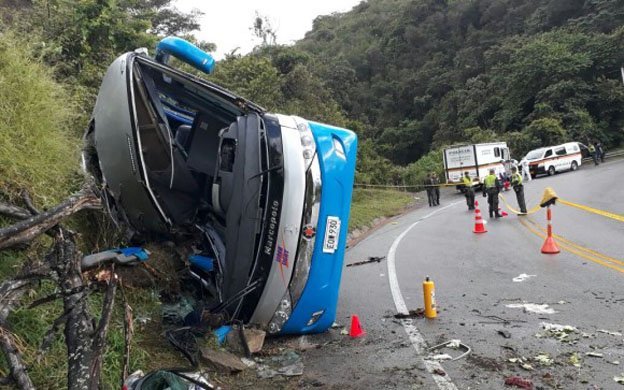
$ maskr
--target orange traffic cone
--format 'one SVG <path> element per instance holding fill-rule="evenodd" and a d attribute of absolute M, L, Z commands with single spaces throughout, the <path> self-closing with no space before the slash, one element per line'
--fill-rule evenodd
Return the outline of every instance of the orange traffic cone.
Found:
<path fill-rule="evenodd" d="M 504 211 L 500 208 L 499 209 L 500 213 L 502 217 L 504 217 L 508 216 L 508 213 Z"/>
<path fill-rule="evenodd" d="M 552 224 L 551 222 L 552 216 L 550 207 L 547 207 L 547 237 L 540 251 L 545 254 L 555 254 L 560 253 L 560 250 L 556 244 L 552 236 Z"/>
<path fill-rule="evenodd" d="M 478 205 L 478 201 L 475 201 L 475 223 L 473 231 L 475 233 L 483 233 L 487 232 L 484 222 L 481 216 L 481 212 Z"/>
<path fill-rule="evenodd" d="M 351 325 L 349 334 L 352 338 L 356 338 L 364 336 L 366 333 L 362 328 L 360 323 L 359 318 L 357 315 L 353 314 L 351 318 Z"/>

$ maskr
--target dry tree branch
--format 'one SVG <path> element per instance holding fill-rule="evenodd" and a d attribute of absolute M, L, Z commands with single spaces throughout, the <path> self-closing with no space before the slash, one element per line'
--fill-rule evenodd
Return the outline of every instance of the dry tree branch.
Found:
<path fill-rule="evenodd" d="M 2 202 L 0 202 L 0 215 L 16 219 L 27 219 L 33 215 L 27 210 L 23 208 Z"/>
<path fill-rule="evenodd" d="M 101 204 L 100 199 L 92 191 L 84 190 L 70 197 L 64 202 L 45 212 L 30 217 L 10 226 L 0 229 L 0 250 L 28 242 L 55 226 L 64 219 L 83 209 L 90 209 L 99 208 Z"/>
<path fill-rule="evenodd" d="M 25 390 L 36 389 L 27 373 L 27 369 L 21 358 L 21 354 L 16 344 L 13 334 L 4 327 L 0 326 L 0 347 L 8 361 L 12 379 L 19 389 Z"/>
<path fill-rule="evenodd" d="M 121 387 L 124 383 L 129 374 L 129 365 L 131 344 L 134 332 L 133 316 L 133 312 L 132 307 L 128 304 L 123 284 L 122 282 L 121 287 L 121 294 L 122 300 L 124 307 L 124 339 L 125 337 L 124 355 L 122 367 L 121 380 Z"/>

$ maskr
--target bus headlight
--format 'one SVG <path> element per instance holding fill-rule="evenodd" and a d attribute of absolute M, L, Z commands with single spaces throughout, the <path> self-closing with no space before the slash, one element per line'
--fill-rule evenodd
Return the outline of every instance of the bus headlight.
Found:
<path fill-rule="evenodd" d="M 297 125 L 297 128 L 300 134 L 300 138 L 301 144 L 303 148 L 303 156 L 306 162 L 306 166 L 308 167 L 316 152 L 316 145 L 310 128 L 308 123 L 305 119 L 295 116 L 294 119 Z"/>
<path fill-rule="evenodd" d="M 292 304 L 290 295 L 290 291 L 286 291 L 271 320 L 268 325 L 268 333 L 273 334 L 278 333 L 289 318 L 292 312 Z"/>

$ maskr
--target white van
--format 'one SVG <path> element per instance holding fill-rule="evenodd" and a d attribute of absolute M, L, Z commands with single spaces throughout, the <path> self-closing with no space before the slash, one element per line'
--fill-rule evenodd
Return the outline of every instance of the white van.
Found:
<path fill-rule="evenodd" d="M 582 156 L 580 144 L 576 141 L 555 146 L 551 146 L 533 150 L 528 153 L 524 158 L 528 163 L 530 173 L 532 177 L 542 174 L 554 175 L 555 173 L 569 170 L 574 171 L 578 169 L 582 162 Z"/>

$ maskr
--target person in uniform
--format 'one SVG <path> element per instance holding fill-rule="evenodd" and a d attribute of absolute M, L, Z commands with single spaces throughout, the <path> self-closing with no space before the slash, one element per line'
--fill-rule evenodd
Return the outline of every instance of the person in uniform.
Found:
<path fill-rule="evenodd" d="M 424 180 L 423 184 L 426 190 L 429 206 L 430 207 L 434 206 L 433 195 L 433 190 L 431 178 L 431 174 L 429 173 L 428 173 L 425 180 Z"/>
<path fill-rule="evenodd" d="M 589 143 L 588 146 L 588 150 L 592 158 L 594 163 L 596 166 L 599 165 L 597 153 L 595 146 L 591 143 Z"/>
<path fill-rule="evenodd" d="M 488 198 L 489 212 L 490 219 L 494 217 L 498 218 L 502 217 L 499 212 L 498 199 L 498 195 L 502 186 L 500 181 L 497 177 L 495 173 L 495 169 L 490 169 L 488 175 L 484 178 L 483 189 L 483 196 Z"/>
<path fill-rule="evenodd" d="M 434 206 L 439 206 L 440 204 L 439 199 L 440 201 L 440 182 L 436 173 L 434 171 L 431 175 L 431 183 L 432 185 Z"/>
<path fill-rule="evenodd" d="M 531 181 L 532 179 L 530 171 L 529 163 L 525 158 L 521 163 L 523 178 L 526 178 L 527 181 Z"/>
<path fill-rule="evenodd" d="M 602 144 L 599 140 L 596 140 L 594 144 L 594 147 L 595 145 L 597 156 L 598 154 L 597 161 L 599 158 L 600 162 L 604 163 L 605 161 L 605 153 Z"/>
<path fill-rule="evenodd" d="M 512 167 L 511 184 L 514 190 L 520 211 L 521 214 L 527 214 L 523 185 L 523 180 L 522 175 L 518 172 L 516 167 Z"/>
<path fill-rule="evenodd" d="M 475 195 L 473 186 L 473 182 L 469 175 L 469 171 L 466 171 L 463 176 L 462 180 L 465 190 L 464 194 L 466 198 L 467 205 L 469 210 L 473 210 L 475 207 Z"/>

